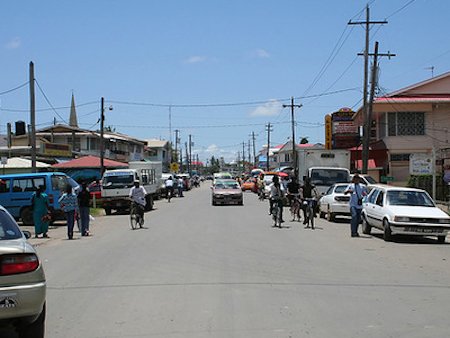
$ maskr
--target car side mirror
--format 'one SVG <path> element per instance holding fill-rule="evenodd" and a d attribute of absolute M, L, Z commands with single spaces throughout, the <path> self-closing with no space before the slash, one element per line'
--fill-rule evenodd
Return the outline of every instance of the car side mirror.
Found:
<path fill-rule="evenodd" d="M 26 239 L 30 239 L 32 235 L 31 236 L 31 232 L 27 230 L 23 230 L 22 232 L 24 235 Z"/>

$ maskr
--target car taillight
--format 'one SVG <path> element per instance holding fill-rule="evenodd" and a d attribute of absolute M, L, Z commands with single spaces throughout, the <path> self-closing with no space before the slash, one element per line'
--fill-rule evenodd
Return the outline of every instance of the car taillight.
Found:
<path fill-rule="evenodd" d="M 49 203 L 52 204 L 54 203 L 54 195 L 53 194 L 49 194 L 48 197 Z"/>
<path fill-rule="evenodd" d="M 39 265 L 39 261 L 38 257 L 34 254 L 13 254 L 11 255 L 6 255 L 2 256 L 0 261 L 1 263 L 0 271 L 0 275 L 8 275 L 24 273 L 33 271 L 37 269 Z"/>

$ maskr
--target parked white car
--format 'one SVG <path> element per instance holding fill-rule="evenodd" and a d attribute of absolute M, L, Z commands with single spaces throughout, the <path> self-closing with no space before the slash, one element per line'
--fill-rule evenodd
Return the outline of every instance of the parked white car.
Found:
<path fill-rule="evenodd" d="M 349 204 L 350 195 L 345 195 L 344 192 L 348 185 L 348 183 L 336 183 L 329 188 L 324 195 L 320 198 L 319 203 L 320 217 L 324 217 L 326 216 L 329 221 L 333 222 L 337 215 L 346 216 L 351 216 Z"/>
<path fill-rule="evenodd" d="M 363 202 L 362 219 L 362 232 L 370 235 L 372 227 L 380 229 L 385 233 L 383 237 L 385 241 L 391 241 L 393 236 L 397 234 L 419 236 L 436 236 L 440 243 L 444 243 L 448 232 L 450 229 L 450 216 L 435 205 L 433 200 L 426 191 L 420 189 L 396 187 L 392 186 L 374 186 Z"/>

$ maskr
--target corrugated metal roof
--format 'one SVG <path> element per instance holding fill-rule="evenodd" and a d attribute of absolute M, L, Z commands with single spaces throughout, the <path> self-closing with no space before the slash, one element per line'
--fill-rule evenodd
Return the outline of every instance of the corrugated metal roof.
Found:
<path fill-rule="evenodd" d="M 62 163 L 58 163 L 51 166 L 54 168 L 100 168 L 100 158 L 93 156 L 87 156 Z M 115 168 L 128 167 L 127 163 L 120 162 L 107 159 L 104 159 L 104 166 L 107 168 Z"/>

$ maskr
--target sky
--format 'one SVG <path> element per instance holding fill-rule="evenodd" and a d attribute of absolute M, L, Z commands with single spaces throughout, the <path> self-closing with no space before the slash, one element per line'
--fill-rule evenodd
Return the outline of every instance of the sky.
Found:
<path fill-rule="evenodd" d="M 71 95 L 74 94 L 80 127 L 95 130 L 99 128 L 100 98 L 105 97 L 106 108 L 105 126 L 112 126 L 116 131 L 141 139 L 174 139 L 177 129 L 183 149 L 191 134 L 192 152 L 204 161 L 212 156 L 233 160 L 245 149 L 246 157 L 254 132 L 256 152 L 267 144 L 266 124 L 272 123 L 271 144 L 283 144 L 291 138 L 291 110 L 282 106 L 290 103 L 291 96 L 302 107 L 295 110 L 295 133 L 297 142 L 304 136 L 312 143 L 324 143 L 324 116 L 344 107 L 359 109 L 362 99 L 363 57 L 356 55 L 364 50 L 364 28 L 360 25 L 348 25 L 348 21 L 365 21 L 365 5 L 369 3 L 371 20 L 387 20 L 388 24 L 370 26 L 370 53 L 374 50 L 375 41 L 379 41 L 379 52 L 394 53 L 396 57 L 380 59 L 379 96 L 450 71 L 450 2 L 446 0 L 328 0 L 316 1 L 294 0 L 190 0 L 108 0 L 55 0 L 27 1 L 1 1 L 0 70 L 0 133 L 6 133 L 6 123 L 21 120 L 29 122 L 29 62 L 34 62 L 36 83 L 36 128 L 48 126 L 56 119 L 58 123 L 68 123 Z"/>

